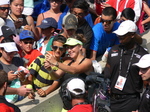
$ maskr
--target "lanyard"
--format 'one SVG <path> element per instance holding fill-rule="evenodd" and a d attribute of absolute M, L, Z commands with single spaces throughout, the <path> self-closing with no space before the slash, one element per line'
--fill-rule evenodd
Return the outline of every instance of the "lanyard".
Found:
<path fill-rule="evenodd" d="M 127 76 L 128 75 L 131 64 L 131 62 L 133 58 L 135 52 L 135 48 L 133 51 L 130 59 L 129 62 L 125 76 L 126 78 Z M 121 50 L 120 59 L 119 72 L 119 77 L 121 75 L 122 63 L 123 51 L 123 49 Z"/>

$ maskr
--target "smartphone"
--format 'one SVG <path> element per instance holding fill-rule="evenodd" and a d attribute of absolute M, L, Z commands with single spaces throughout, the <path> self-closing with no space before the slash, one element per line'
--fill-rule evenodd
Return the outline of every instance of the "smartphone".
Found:
<path fill-rule="evenodd" d="M 23 18 L 18 18 L 19 21 L 23 22 Z"/>

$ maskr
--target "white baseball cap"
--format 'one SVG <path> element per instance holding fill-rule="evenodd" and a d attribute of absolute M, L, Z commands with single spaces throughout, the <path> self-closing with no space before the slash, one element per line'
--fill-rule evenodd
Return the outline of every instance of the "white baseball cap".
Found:
<path fill-rule="evenodd" d="M 16 43 L 14 42 L 8 42 L 6 43 L 0 43 L 0 47 L 3 47 L 6 52 L 11 52 L 18 51 L 17 46 L 16 48 Z"/>
<path fill-rule="evenodd" d="M 3 5 L 10 4 L 10 0 L 0 0 L 0 5 Z"/>
<path fill-rule="evenodd" d="M 118 29 L 113 32 L 114 33 L 120 36 L 127 34 L 129 32 L 136 32 L 137 31 L 137 27 L 135 23 L 134 22 L 130 20 L 127 20 L 123 22 L 119 25 Z"/>
<path fill-rule="evenodd" d="M 150 67 L 150 54 L 144 54 L 146 55 L 142 56 L 138 63 L 132 64 L 138 66 L 140 68 L 145 68 Z"/>
<path fill-rule="evenodd" d="M 84 94 L 85 92 L 85 85 L 84 81 L 78 78 L 73 78 L 75 79 L 70 80 L 68 83 L 66 88 L 72 93 L 76 95 Z M 77 91 L 77 89 L 81 90 L 82 91 Z"/>

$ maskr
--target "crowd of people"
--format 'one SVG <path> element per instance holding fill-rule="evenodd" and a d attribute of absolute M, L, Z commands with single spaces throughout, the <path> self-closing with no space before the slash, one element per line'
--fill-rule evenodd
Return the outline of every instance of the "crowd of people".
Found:
<path fill-rule="evenodd" d="M 111 112 L 150 112 L 150 74 L 149 70 L 150 66 L 150 56 L 146 48 L 141 46 L 142 42 L 141 34 L 149 29 L 150 15 L 149 0 L 44 0 L 39 5 L 34 6 L 34 0 L 0 0 L 0 111 L 9 112 L 20 112 L 19 108 L 12 103 L 22 100 L 26 97 L 33 100 L 35 97 L 35 91 L 41 97 L 45 97 L 60 87 L 60 96 L 64 104 L 63 107 L 63 111 L 74 112 L 93 112 L 93 108 L 91 102 L 87 101 L 88 92 L 85 81 L 86 77 L 92 72 L 96 72 L 93 61 L 102 61 L 106 63 L 105 67 L 101 70 L 104 77 L 110 80 L 110 87 L 109 91 L 110 97 L 110 108 Z M 26 84 L 31 84 L 34 88 L 26 88 Z M 36 12 L 41 12 L 35 18 Z M 47 89 L 43 89 L 43 87 L 48 87 Z M 146 89 L 144 93 L 142 89 Z M 142 92 L 143 96 L 141 97 Z"/>

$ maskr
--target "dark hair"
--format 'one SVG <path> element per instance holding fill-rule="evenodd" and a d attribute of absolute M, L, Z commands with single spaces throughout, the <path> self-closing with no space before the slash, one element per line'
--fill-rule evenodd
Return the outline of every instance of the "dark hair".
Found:
<path fill-rule="evenodd" d="M 117 13 L 115 8 L 111 7 L 107 7 L 103 9 L 102 14 L 106 16 L 112 16 L 112 19 L 115 20 L 117 16 Z"/>
<path fill-rule="evenodd" d="M 76 0 L 74 3 L 72 8 L 79 8 L 83 10 L 85 11 L 83 12 L 88 12 L 89 8 L 89 4 L 84 0 Z"/>
<path fill-rule="evenodd" d="M 56 41 L 60 42 L 64 44 L 66 42 L 66 38 L 64 36 L 60 35 L 56 35 L 53 40 L 52 44 L 53 46 L 53 42 Z"/>
<path fill-rule="evenodd" d="M 122 11 L 121 16 L 121 17 L 125 17 L 126 19 L 134 21 L 135 15 L 135 13 L 133 9 L 131 8 L 126 8 Z"/>
<path fill-rule="evenodd" d="M 13 1 L 15 0 L 10 0 L 10 5 Z M 23 2 L 25 1 L 23 0 L 22 0 Z"/>
<path fill-rule="evenodd" d="M 8 81 L 8 77 L 7 74 L 4 70 L 0 70 L 0 88 L 2 88 L 4 84 L 4 83 Z"/>

